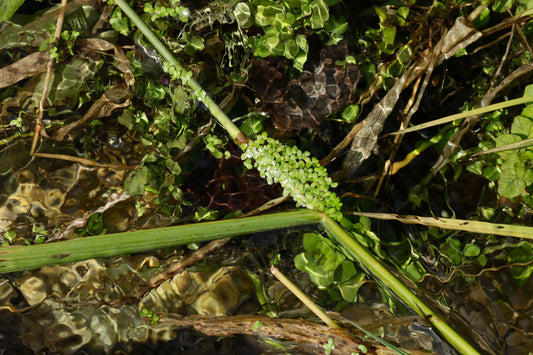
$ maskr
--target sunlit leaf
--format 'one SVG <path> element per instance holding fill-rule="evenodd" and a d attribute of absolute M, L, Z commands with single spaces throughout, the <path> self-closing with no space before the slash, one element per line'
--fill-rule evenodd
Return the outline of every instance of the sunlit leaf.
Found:
<path fill-rule="evenodd" d="M 0 22 L 2 22 L 8 20 L 24 2 L 24 0 L 4 0 L 0 2 Z"/>

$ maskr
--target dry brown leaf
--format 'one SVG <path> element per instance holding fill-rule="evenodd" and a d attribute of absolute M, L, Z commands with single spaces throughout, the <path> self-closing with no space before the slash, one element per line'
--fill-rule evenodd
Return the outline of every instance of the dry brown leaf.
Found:
<path fill-rule="evenodd" d="M 48 51 L 44 51 L 40 52 L 36 52 L 28 55 L 11 64 L 0 69 L 0 89 L 10 86 L 22 80 L 33 76 L 45 72 L 47 67 L 47 63 L 50 57 Z"/>
<path fill-rule="evenodd" d="M 132 104 L 129 98 L 130 93 L 128 87 L 125 83 L 121 83 L 109 89 L 97 100 L 92 105 L 84 116 L 79 120 L 66 125 L 57 130 L 53 137 L 58 140 L 63 140 L 66 135 L 73 129 L 82 125 L 86 122 L 92 120 L 99 118 L 110 116 L 115 109 L 127 107 Z"/>
<path fill-rule="evenodd" d="M 133 75 L 130 68 L 131 63 L 121 48 L 118 46 L 105 40 L 97 38 L 90 38 L 88 39 L 82 39 L 77 41 L 77 45 L 82 49 L 92 52 L 106 51 L 113 50 L 115 57 L 117 61 L 117 65 L 118 69 L 122 71 L 125 75 L 125 79 L 129 86 L 133 87 L 135 82 Z"/>

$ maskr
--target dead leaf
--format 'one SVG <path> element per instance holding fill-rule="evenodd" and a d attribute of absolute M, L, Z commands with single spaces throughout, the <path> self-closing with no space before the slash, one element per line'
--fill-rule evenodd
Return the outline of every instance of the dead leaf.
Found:
<path fill-rule="evenodd" d="M 81 39 L 77 41 L 77 45 L 83 50 L 86 50 L 92 52 L 96 52 L 113 50 L 115 57 L 117 61 L 117 65 L 118 69 L 124 73 L 125 79 L 129 86 L 134 87 L 134 78 L 130 68 L 130 61 L 124 53 L 122 49 L 118 46 L 105 40 L 97 38 L 90 38 L 88 39 Z"/>
<path fill-rule="evenodd" d="M 71 130 L 84 124 L 88 121 L 104 117 L 110 116 L 115 109 L 122 108 L 129 106 L 131 102 L 129 98 L 130 94 L 128 87 L 125 83 L 121 83 L 109 89 L 92 105 L 84 116 L 79 120 L 66 125 L 57 130 L 53 137 L 54 139 L 63 140 L 64 138 Z"/>
<path fill-rule="evenodd" d="M 49 59 L 49 51 L 43 51 L 41 52 L 36 52 L 28 55 L 11 64 L 0 69 L 0 89 L 10 86 L 22 80 L 44 72 L 46 71 L 47 63 Z"/>

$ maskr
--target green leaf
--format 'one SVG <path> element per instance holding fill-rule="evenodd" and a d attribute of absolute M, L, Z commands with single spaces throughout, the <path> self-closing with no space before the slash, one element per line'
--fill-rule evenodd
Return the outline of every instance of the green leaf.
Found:
<path fill-rule="evenodd" d="M 521 116 L 516 116 L 513 121 L 511 128 L 511 133 L 515 134 L 520 135 L 524 138 L 529 138 L 533 136 L 533 119 L 527 117 Z"/>
<path fill-rule="evenodd" d="M 251 137 L 252 137 L 256 135 L 263 130 L 263 127 L 261 118 L 257 116 L 252 116 L 248 118 L 241 124 L 240 129 L 246 136 Z"/>
<path fill-rule="evenodd" d="M 311 24 L 311 28 L 316 29 L 323 28 L 325 23 L 329 18 L 329 9 L 324 0 L 315 0 L 310 3 L 311 16 L 310 20 Z"/>
<path fill-rule="evenodd" d="M 129 20 L 126 16 L 122 17 L 123 13 L 119 7 L 117 7 L 113 12 L 111 19 L 109 21 L 110 24 L 114 30 L 125 36 L 129 36 L 131 32 L 129 21 Z"/>
<path fill-rule="evenodd" d="M 345 17 L 343 16 L 339 17 L 339 18 L 332 16 L 331 16 L 325 24 L 324 26 L 327 31 L 331 33 L 340 34 L 344 34 L 348 28 L 348 23 Z"/>
<path fill-rule="evenodd" d="M 479 29 L 485 26 L 489 22 L 490 18 L 490 11 L 488 7 L 485 7 L 476 19 L 474 19 L 473 23 L 476 28 Z"/>
<path fill-rule="evenodd" d="M 146 166 L 143 166 L 131 172 L 125 180 L 124 183 L 124 191 L 129 195 L 133 196 L 137 195 L 141 195 L 145 192 L 145 187 L 148 183 L 148 179 L 149 171 Z"/>
<path fill-rule="evenodd" d="M 175 175 L 179 175 L 181 173 L 181 169 L 180 164 L 169 158 L 165 160 L 165 164 L 168 169 Z"/>
<path fill-rule="evenodd" d="M 473 163 L 468 165 L 467 167 L 467 171 L 469 171 L 473 173 L 478 175 L 482 175 L 483 173 L 483 169 L 485 165 L 486 164 L 482 161 L 476 161 Z"/>
<path fill-rule="evenodd" d="M 342 119 L 348 122 L 353 122 L 356 120 L 359 113 L 360 109 L 359 105 L 353 104 L 348 106 L 343 110 L 343 111 L 341 115 Z"/>
<path fill-rule="evenodd" d="M 463 252 L 464 256 L 469 257 L 475 257 L 479 255 L 480 253 L 480 247 L 475 244 L 467 244 L 464 249 Z"/>
<path fill-rule="evenodd" d="M 533 84 L 527 85 L 524 91 L 524 97 L 531 96 L 533 96 Z M 533 1 L 531 1 L 531 4 L 533 8 Z M 531 102 L 530 104 L 527 105 L 531 105 Z"/>
<path fill-rule="evenodd" d="M 277 4 L 270 2 L 268 2 L 272 4 L 264 3 L 266 4 L 261 4 L 257 6 L 255 17 L 255 22 L 260 26 L 264 27 L 272 25 L 276 17 L 276 14 L 284 13 L 283 7 L 281 7 Z"/>
<path fill-rule="evenodd" d="M 396 14 L 397 16 L 398 22 L 400 26 L 405 26 L 407 23 L 407 19 L 409 12 L 409 7 L 403 6 L 399 8 Z"/>
<path fill-rule="evenodd" d="M 423 267 L 418 261 L 414 261 L 409 264 L 405 270 L 414 280 L 419 281 L 422 279 L 426 272 L 426 271 Z"/>
<path fill-rule="evenodd" d="M 185 148 L 187 139 L 186 140 L 186 136 L 182 134 L 177 139 L 169 140 L 166 144 L 166 146 L 170 149 L 174 148 L 181 149 Z"/>
<path fill-rule="evenodd" d="M 496 137 L 496 147 L 500 147 L 503 146 L 517 142 L 521 140 L 521 137 L 515 134 L 501 134 Z M 516 158 L 516 150 L 511 150 L 509 151 L 504 151 L 497 153 L 504 159 L 512 159 Z"/>
<path fill-rule="evenodd" d="M 1 1 L 0 2 L 0 22 L 2 22 L 8 20 L 24 2 L 24 0 L 3 0 Z"/>
<path fill-rule="evenodd" d="M 488 166 L 484 168 L 483 169 L 483 176 L 489 180 L 490 181 L 495 181 L 499 179 L 500 178 L 501 172 L 500 168 L 496 166 Z"/>
<path fill-rule="evenodd" d="M 526 185 L 523 180 L 518 177 L 515 170 L 506 169 L 502 169 L 502 173 L 498 182 L 498 193 L 503 196 L 510 198 L 516 197 L 521 194 L 524 190 Z"/>
<path fill-rule="evenodd" d="M 383 36 L 383 44 L 381 45 L 382 49 L 385 53 L 389 53 L 391 52 L 390 48 L 392 48 L 394 44 L 395 40 L 396 32 L 396 27 L 390 26 L 382 28 Z"/>
<path fill-rule="evenodd" d="M 336 278 L 336 271 L 339 266 L 345 259 L 344 255 L 336 251 L 334 247 L 329 244 L 327 240 L 315 233 L 306 233 L 303 238 L 303 244 L 305 252 L 297 255 L 294 259 L 296 268 L 307 272 L 315 285 L 321 289 L 327 288 Z M 342 276 L 342 270 L 340 272 Z"/>
<path fill-rule="evenodd" d="M 514 1 L 515 0 L 495 0 L 492 6 L 493 11 L 498 12 L 504 12 L 508 10 L 506 9 L 510 9 L 513 7 Z"/>
<path fill-rule="evenodd" d="M 529 265 L 521 266 L 517 265 L 513 266 L 512 271 L 514 278 L 522 284 L 526 283 L 530 278 L 533 271 L 533 264 L 530 263 L 531 259 L 531 255 L 533 255 L 533 247 L 532 243 L 528 242 L 521 242 L 518 247 L 508 250 L 507 255 L 507 262 L 520 264 L 521 263 Z"/>
<path fill-rule="evenodd" d="M 337 268 L 336 270 L 335 277 L 336 281 L 341 282 L 346 282 L 350 280 L 358 275 L 358 270 L 357 270 L 352 262 L 348 260 L 344 260 Z"/>

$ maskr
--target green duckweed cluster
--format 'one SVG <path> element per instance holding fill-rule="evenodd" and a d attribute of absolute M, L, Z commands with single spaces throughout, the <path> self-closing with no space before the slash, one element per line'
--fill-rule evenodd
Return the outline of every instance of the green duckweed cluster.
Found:
<path fill-rule="evenodd" d="M 261 177 L 265 178 L 269 184 L 278 183 L 282 186 L 284 196 L 290 195 L 295 201 L 298 207 L 304 206 L 310 209 L 322 211 L 338 221 L 342 220 L 341 203 L 339 197 L 329 189 L 337 186 L 328 175 L 326 170 L 315 157 L 310 157 L 310 152 L 303 152 L 295 146 L 289 147 L 263 133 L 254 141 L 244 146 L 242 157 L 245 166 L 250 169 L 254 167 L 259 170 Z"/>

